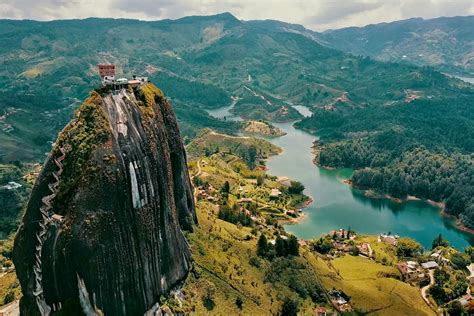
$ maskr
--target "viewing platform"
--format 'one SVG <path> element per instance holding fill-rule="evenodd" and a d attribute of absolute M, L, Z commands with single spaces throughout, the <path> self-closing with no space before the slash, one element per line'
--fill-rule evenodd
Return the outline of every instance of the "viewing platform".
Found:
<path fill-rule="evenodd" d="M 145 84 L 149 82 L 148 77 L 138 77 L 133 75 L 132 79 L 120 78 L 116 79 L 115 74 L 115 64 L 98 64 L 99 74 L 101 78 L 102 86 L 105 87 L 110 87 L 115 90 L 130 87 L 134 88 Z"/>

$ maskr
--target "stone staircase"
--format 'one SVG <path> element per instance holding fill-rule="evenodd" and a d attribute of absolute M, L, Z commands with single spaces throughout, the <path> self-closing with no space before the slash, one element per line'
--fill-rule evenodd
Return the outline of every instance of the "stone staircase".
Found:
<path fill-rule="evenodd" d="M 51 194 L 48 195 L 42 198 L 43 207 L 41 205 L 40 211 L 42 219 L 39 222 L 40 229 L 36 236 L 37 242 L 35 256 L 35 264 L 33 268 L 35 279 L 35 288 L 32 294 L 35 296 L 37 305 L 41 314 L 48 316 L 51 312 L 51 307 L 46 303 L 43 292 L 42 277 L 42 248 L 45 241 L 48 229 L 48 225 L 51 223 L 53 214 L 51 211 L 53 202 L 57 193 L 61 175 L 63 171 L 63 162 L 65 158 L 65 151 L 63 148 L 59 148 L 62 155 L 54 160 L 58 170 L 52 173 L 54 179 L 53 183 L 47 184 Z"/>

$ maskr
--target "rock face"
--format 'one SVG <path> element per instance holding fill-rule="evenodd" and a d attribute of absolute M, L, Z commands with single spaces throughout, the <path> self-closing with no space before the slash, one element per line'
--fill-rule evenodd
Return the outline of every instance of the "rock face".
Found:
<path fill-rule="evenodd" d="M 185 278 L 191 267 L 191 253 L 181 230 L 191 230 L 196 220 L 192 191 L 187 169 L 185 152 L 171 106 L 157 87 L 149 83 L 140 88 L 116 91 L 94 91 L 60 134 L 33 189 L 29 203 L 15 240 L 14 261 L 24 296 L 20 305 L 22 315 L 37 315 L 57 312 L 68 315 L 81 310 L 86 314 L 125 315 L 142 315 L 156 307 L 160 297 Z"/>

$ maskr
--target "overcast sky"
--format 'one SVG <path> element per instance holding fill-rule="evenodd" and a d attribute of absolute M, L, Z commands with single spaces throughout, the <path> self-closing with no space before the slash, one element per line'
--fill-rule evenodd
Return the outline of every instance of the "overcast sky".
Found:
<path fill-rule="evenodd" d="M 96 17 L 131 18 L 147 20 L 157 20 L 167 18 L 174 19 L 190 15 L 209 15 L 224 12 L 230 12 L 240 19 L 246 20 L 257 19 L 275 19 L 288 22 L 302 24 L 308 28 L 319 31 L 331 28 L 338 28 L 350 26 L 361 26 L 373 23 L 385 22 L 416 17 L 430 18 L 442 16 L 474 15 L 474 0 L 220 0 L 143 0 L 139 1 L 133 0 L 0 0 L 0 18 L 45 20 Z"/>

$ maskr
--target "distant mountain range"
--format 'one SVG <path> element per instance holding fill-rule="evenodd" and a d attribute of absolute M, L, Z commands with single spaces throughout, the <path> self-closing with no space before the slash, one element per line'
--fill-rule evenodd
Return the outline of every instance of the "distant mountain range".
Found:
<path fill-rule="evenodd" d="M 441 71 L 474 76 L 474 15 L 462 17 L 444 17 L 427 20 L 418 18 L 388 23 L 384 23 L 360 27 L 353 27 L 336 30 L 326 31 L 319 37 L 331 47 L 358 55 L 370 56 L 383 61 L 406 62 L 422 66 L 431 66 Z"/>
<path fill-rule="evenodd" d="M 474 16 L 461 16 L 457 17 L 444 17 L 433 19 L 416 18 L 388 23 L 373 24 L 363 27 L 351 27 L 321 32 L 315 32 L 307 29 L 300 25 L 287 23 L 273 20 L 253 21 L 245 22 L 248 24 L 266 29 L 297 33 L 314 40 L 324 46 L 337 49 L 358 56 L 369 56 L 381 61 L 409 63 L 420 66 L 430 66 L 440 71 L 450 73 L 474 77 Z"/>
<path fill-rule="evenodd" d="M 422 97 L 431 98 L 457 96 L 467 86 L 458 80 L 451 80 L 432 69 L 416 67 L 406 63 L 383 63 L 370 58 L 350 54 L 330 47 L 339 47 L 344 41 L 338 40 L 347 30 L 317 33 L 300 26 L 276 21 L 241 21 L 228 13 L 211 16 L 197 16 L 151 22 L 123 19 L 105 19 L 65 20 L 48 22 L 0 20 L 0 56 L 2 63 L 0 70 L 0 162 L 41 159 L 59 131 L 68 119 L 80 100 L 85 98 L 91 87 L 100 85 L 96 67 L 99 62 L 115 63 L 123 76 L 147 75 L 172 99 L 184 136 L 194 136 L 201 127 L 209 127 L 221 130 L 232 130 L 236 124 L 213 119 L 202 109 L 220 107 L 231 103 L 231 96 L 238 97 L 234 112 L 251 119 L 292 120 L 299 118 L 300 114 L 288 105 L 292 103 L 305 105 L 311 108 L 342 106 L 346 108 L 358 108 L 370 106 L 386 106 L 412 98 Z M 472 45 L 472 37 L 468 34 L 458 38 L 456 42 L 466 41 L 465 46 Z M 390 34 L 383 36 L 388 43 Z M 447 41 L 442 47 L 448 47 L 451 42 Z M 348 52 L 358 53 L 347 47 Z M 455 21 L 465 18 L 451 18 Z"/>

